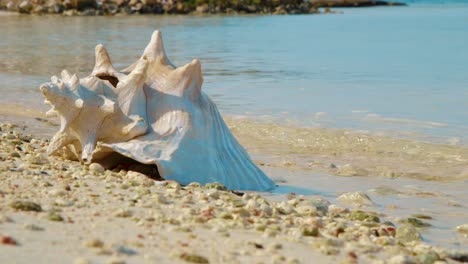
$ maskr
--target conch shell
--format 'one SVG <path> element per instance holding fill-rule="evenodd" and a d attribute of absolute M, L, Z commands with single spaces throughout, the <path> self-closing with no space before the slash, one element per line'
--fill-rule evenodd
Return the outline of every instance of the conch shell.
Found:
<path fill-rule="evenodd" d="M 247 153 L 230 132 L 213 102 L 201 89 L 203 78 L 200 63 L 197 59 L 182 67 L 175 67 L 166 56 L 160 32 L 155 31 L 141 58 L 131 66 L 121 71 L 114 70 L 107 52 L 101 44 L 95 48 L 96 60 L 94 69 L 88 77 L 81 79 L 64 70 L 60 78 L 53 76 L 50 82 L 42 85 L 40 89 L 46 98 L 45 102 L 53 108 L 47 112 L 48 116 L 58 116 L 61 121 L 60 129 L 51 140 L 48 150 L 48 155 L 60 155 L 66 158 L 80 160 L 84 163 L 98 162 L 106 165 L 118 163 L 122 156 L 143 164 L 155 164 L 160 175 L 165 179 L 178 181 L 182 184 L 219 182 L 231 189 L 264 191 L 273 189 L 275 185 L 251 160 Z"/>

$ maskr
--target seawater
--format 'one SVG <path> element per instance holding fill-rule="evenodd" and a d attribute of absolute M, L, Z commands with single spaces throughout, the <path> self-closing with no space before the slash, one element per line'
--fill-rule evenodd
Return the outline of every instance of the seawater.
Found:
<path fill-rule="evenodd" d="M 233 132 L 264 171 L 276 180 L 280 186 L 272 196 L 282 200 L 282 194 L 293 192 L 306 195 L 323 195 L 334 202 L 339 194 L 349 191 L 365 191 L 377 205 L 367 209 L 382 212 L 392 222 L 419 212 L 435 218 L 430 222 L 434 227 L 421 231 L 429 243 L 457 248 L 468 248 L 468 239 L 454 231 L 455 226 L 468 222 L 468 147 L 468 32 L 468 5 L 461 1 L 412 1 L 408 7 L 339 9 L 344 14 L 328 15 L 279 16 L 155 16 L 81 17 L 0 15 L 0 119 L 25 123 L 39 134 L 50 136 L 58 128 L 33 119 L 47 110 L 37 87 L 65 68 L 83 77 L 90 73 L 94 63 L 94 46 L 101 43 L 107 48 L 116 67 L 121 69 L 131 64 L 140 56 L 154 29 L 162 29 L 167 54 L 174 64 L 183 65 L 196 57 L 201 60 L 204 76 L 203 90 L 215 100 Z"/>

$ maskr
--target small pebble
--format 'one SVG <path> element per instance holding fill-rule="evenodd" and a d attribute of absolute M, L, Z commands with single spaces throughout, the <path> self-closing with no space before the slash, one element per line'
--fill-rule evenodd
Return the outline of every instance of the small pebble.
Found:
<path fill-rule="evenodd" d="M 22 156 L 17 152 L 16 151 L 11 153 L 10 152 L 10 157 L 19 158 Z"/>
<path fill-rule="evenodd" d="M 356 205 L 361 206 L 365 205 L 366 206 L 371 206 L 375 204 L 373 202 L 368 195 L 363 192 L 349 192 L 343 194 L 338 197 L 337 196 L 337 200 L 343 203 Z"/>
<path fill-rule="evenodd" d="M 101 165 L 97 163 L 93 163 L 89 165 L 89 166 L 90 171 L 92 171 L 98 174 L 104 173 L 105 171 L 104 167 Z"/>
<path fill-rule="evenodd" d="M 9 217 L 5 215 L 1 215 L 0 213 L 0 223 L 9 223 L 7 222 L 11 223 L 14 222 L 13 219 L 12 219 Z"/>
<path fill-rule="evenodd" d="M 388 262 L 390 264 L 411 264 L 415 263 L 415 262 L 412 257 L 405 255 L 398 255 L 390 258 Z"/>
<path fill-rule="evenodd" d="M 406 223 L 397 228 L 395 237 L 397 241 L 404 243 L 410 242 L 413 241 L 417 241 L 421 240 L 421 236 L 413 225 Z"/>
<path fill-rule="evenodd" d="M 336 174 L 342 176 L 367 176 L 368 172 L 364 169 L 354 166 L 350 164 L 345 164 L 337 169 Z"/>
<path fill-rule="evenodd" d="M 428 252 L 423 253 L 417 256 L 418 263 L 423 264 L 432 264 L 438 260 L 439 260 L 439 256 L 436 252 L 432 251 L 428 251 Z"/>
<path fill-rule="evenodd" d="M 64 218 L 59 214 L 55 212 L 50 212 L 47 217 L 50 221 L 53 221 L 60 222 L 64 221 Z"/>
<path fill-rule="evenodd" d="M 122 209 L 117 209 L 119 210 L 115 211 L 113 215 L 116 217 L 120 217 L 125 218 L 130 217 L 132 216 L 132 212 L 128 210 Z"/>
<path fill-rule="evenodd" d="M 86 241 L 82 244 L 86 247 L 93 248 L 101 248 L 105 245 L 104 244 L 101 240 L 97 239 L 91 239 Z"/>
<path fill-rule="evenodd" d="M 15 201 L 11 203 L 10 206 L 11 207 L 17 210 L 26 211 L 32 211 L 41 212 L 42 210 L 41 206 L 39 204 L 29 201 Z"/>
<path fill-rule="evenodd" d="M 424 227 L 428 227 L 432 225 L 430 224 L 425 222 L 417 218 L 411 217 L 408 218 L 403 220 L 402 223 L 407 223 L 412 225 L 418 228 Z"/>
<path fill-rule="evenodd" d="M 24 227 L 25 229 L 33 231 L 42 231 L 45 229 L 41 227 L 34 224 L 26 224 Z"/>
<path fill-rule="evenodd" d="M 282 244 L 274 242 L 274 243 L 269 244 L 267 248 L 267 250 L 271 251 L 278 250 L 282 249 L 283 248 Z"/>
<path fill-rule="evenodd" d="M 456 227 L 456 230 L 461 233 L 466 234 L 468 234 L 468 224 L 462 224 L 464 225 L 460 225 Z"/>
<path fill-rule="evenodd" d="M 204 187 L 204 188 L 209 189 L 215 189 L 223 191 L 226 191 L 227 189 L 227 187 L 220 183 L 216 182 L 212 183 L 207 183 Z"/>
<path fill-rule="evenodd" d="M 39 165 L 43 165 L 49 163 L 49 161 L 46 155 L 41 153 L 34 156 L 29 155 L 26 159 L 33 164 Z"/>
<path fill-rule="evenodd" d="M 84 258 L 78 258 L 74 260 L 73 263 L 74 264 L 90 264 L 92 263 L 88 260 Z"/>
<path fill-rule="evenodd" d="M 187 262 L 193 263 L 197 263 L 204 264 L 209 263 L 208 259 L 202 256 L 194 254 L 193 254 L 184 253 L 179 256 L 180 258 L 181 259 Z"/>
<path fill-rule="evenodd" d="M 64 190 L 58 189 L 54 189 L 49 191 L 49 195 L 59 197 L 59 196 L 63 196 L 67 194 L 66 193 Z"/>
<path fill-rule="evenodd" d="M 431 220 L 433 219 L 431 216 L 423 214 L 416 214 L 412 215 L 412 217 L 420 219 Z"/>
<path fill-rule="evenodd" d="M 17 241 L 13 238 L 9 236 L 6 236 L 0 235 L 0 240 L 1 244 L 10 245 L 14 246 L 18 245 Z"/>
<path fill-rule="evenodd" d="M 357 211 L 353 211 L 349 214 L 348 218 L 352 220 L 355 220 L 367 222 L 374 222 L 379 223 L 380 221 L 379 217 L 378 217 L 373 213 L 366 212 L 359 210 L 355 210 Z"/>
<path fill-rule="evenodd" d="M 131 256 L 132 255 L 136 255 L 138 252 L 132 249 L 122 245 L 118 245 L 114 247 L 114 248 L 117 253 Z"/>

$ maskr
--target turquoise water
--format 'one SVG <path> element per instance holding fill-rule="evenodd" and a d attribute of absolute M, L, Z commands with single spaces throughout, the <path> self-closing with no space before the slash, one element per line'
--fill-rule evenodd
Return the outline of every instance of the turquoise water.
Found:
<path fill-rule="evenodd" d="M 144 16 L 120 17 L 0 16 L 0 81 L 1 103 L 12 102 L 27 106 L 42 107 L 37 87 L 52 75 L 57 74 L 64 68 L 85 77 L 93 67 L 93 47 L 99 43 L 105 44 L 118 67 L 123 67 L 134 61 L 141 53 L 154 29 L 162 29 L 168 54 L 175 65 L 181 65 L 196 57 L 201 59 L 205 77 L 204 90 L 215 99 L 224 114 L 255 116 L 306 126 L 335 127 L 372 131 L 381 131 L 397 135 L 454 144 L 466 144 L 468 132 L 468 43 L 468 4 L 423 4 L 418 3 L 408 7 L 345 9 L 340 15 L 199 17 L 181 16 Z"/>

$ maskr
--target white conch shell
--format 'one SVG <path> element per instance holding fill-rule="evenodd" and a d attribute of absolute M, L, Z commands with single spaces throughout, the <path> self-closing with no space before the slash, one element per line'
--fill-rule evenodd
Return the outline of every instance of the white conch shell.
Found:
<path fill-rule="evenodd" d="M 41 89 L 56 113 L 61 117 L 62 127 L 52 140 L 49 153 L 53 154 L 63 147 L 72 144 L 77 152 L 82 151 L 81 160 L 88 162 L 93 158 L 98 161 L 105 156 L 94 148 L 99 140 L 104 149 L 113 151 L 144 164 L 155 164 L 161 176 L 166 179 L 175 180 L 183 184 L 194 182 L 202 183 L 219 182 L 231 189 L 256 190 L 271 190 L 276 186 L 251 160 L 247 153 L 230 132 L 213 102 L 201 89 L 203 80 L 200 62 L 196 60 L 182 67 L 177 68 L 170 62 L 165 53 L 160 32 L 155 31 L 141 58 L 135 63 L 120 73 L 112 67 L 108 54 L 100 44 L 96 48 L 96 65 L 91 75 L 77 82 L 75 77 L 66 72 L 62 74 L 63 81 L 59 80 L 43 85 Z M 73 99 L 75 107 L 63 108 L 60 96 L 65 92 L 68 106 Z"/>

